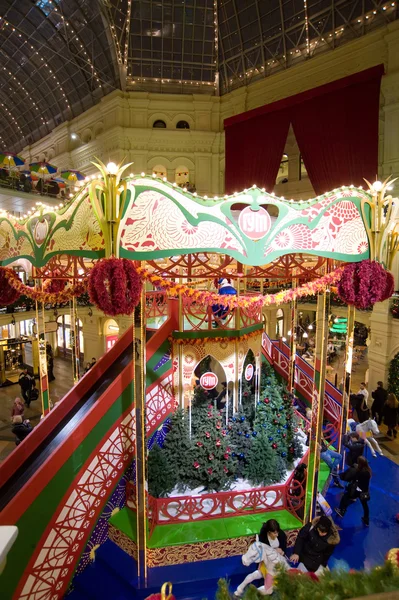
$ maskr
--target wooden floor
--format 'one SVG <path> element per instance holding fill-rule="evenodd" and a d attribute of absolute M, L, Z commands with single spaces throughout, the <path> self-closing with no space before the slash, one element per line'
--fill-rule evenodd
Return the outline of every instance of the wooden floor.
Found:
<path fill-rule="evenodd" d="M 4 387 L 0 387 L 0 460 L 3 460 L 15 447 L 15 440 L 11 430 L 11 411 L 14 400 L 17 396 L 21 397 L 21 392 L 19 384 L 15 384 Z M 61 399 L 73 386 L 72 367 L 71 359 L 54 358 L 54 370 L 55 380 L 50 383 L 50 399 L 53 404 Z M 41 402 L 39 397 L 39 400 L 32 402 L 29 408 L 25 408 L 24 418 L 29 419 L 34 427 L 39 422 L 41 414 Z"/>

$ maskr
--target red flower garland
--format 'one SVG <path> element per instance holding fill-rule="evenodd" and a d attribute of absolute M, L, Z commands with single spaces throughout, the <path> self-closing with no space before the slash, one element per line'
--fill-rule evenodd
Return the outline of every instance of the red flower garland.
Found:
<path fill-rule="evenodd" d="M 50 294 L 57 294 L 61 292 L 65 289 L 67 282 L 63 279 L 59 279 L 55 277 L 55 278 L 48 279 L 44 281 L 43 286 L 43 291 L 44 291 Z M 55 273 L 56 276 L 59 273 Z"/>
<path fill-rule="evenodd" d="M 9 279 L 19 280 L 19 279 L 15 272 L 11 268 L 0 267 L 0 304 L 3 306 L 13 304 L 20 296 L 20 292 L 14 288 L 10 283 Z"/>
<path fill-rule="evenodd" d="M 139 301 L 142 287 L 141 279 L 131 260 L 125 259 L 109 258 L 107 259 L 101 259 L 92 269 L 89 276 L 89 293 L 91 301 L 102 311 L 106 314 L 112 316 L 123 315 L 131 315 Z"/>
<path fill-rule="evenodd" d="M 346 265 L 343 270 L 341 278 L 338 284 L 338 294 L 341 299 L 348 304 L 363 310 L 368 308 L 377 302 L 385 300 L 392 296 L 394 289 L 394 282 L 392 274 L 385 270 L 383 266 L 376 261 L 365 260 L 358 263 L 351 263 Z"/>

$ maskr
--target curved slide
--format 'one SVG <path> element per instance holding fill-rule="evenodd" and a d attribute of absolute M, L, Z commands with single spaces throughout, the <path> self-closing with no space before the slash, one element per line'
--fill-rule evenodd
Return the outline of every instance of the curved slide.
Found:
<path fill-rule="evenodd" d="M 8 555 L 6 567 L 1 577 L 1 596 L 4 600 L 21 599 L 63 598 L 78 562 L 93 529 L 116 485 L 135 456 L 135 424 L 133 354 L 133 330 L 129 329 L 121 338 L 74 387 L 0 466 L 0 525 L 17 525 L 20 534 Z M 168 352 L 168 337 L 175 326 L 175 320 L 171 315 L 147 344 L 147 371 L 151 378 L 149 389 L 156 390 L 157 400 L 152 402 L 147 410 L 147 434 L 151 434 L 170 413 L 173 408 L 171 386 L 166 390 L 165 381 L 171 379 L 171 367 Z M 157 386 L 166 391 L 161 399 Z"/>

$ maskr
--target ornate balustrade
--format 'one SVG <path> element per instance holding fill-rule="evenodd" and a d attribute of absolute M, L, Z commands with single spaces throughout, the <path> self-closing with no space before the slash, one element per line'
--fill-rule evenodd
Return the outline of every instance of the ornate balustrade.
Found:
<path fill-rule="evenodd" d="M 326 379 L 324 405 L 324 415 L 329 424 L 328 430 L 330 442 L 334 443 L 338 436 L 340 427 L 342 407 L 342 393 Z M 289 369 L 289 360 L 290 350 L 288 346 L 281 341 L 271 340 L 267 334 L 263 332 L 262 341 L 262 345 L 264 353 L 277 372 L 286 380 L 288 379 Z M 296 391 L 304 397 L 311 406 L 312 402 L 313 392 L 314 371 L 313 367 L 297 354 L 295 358 L 295 369 L 294 384 Z"/>
<path fill-rule="evenodd" d="M 304 490 L 302 484 L 293 480 L 293 472 L 288 480 L 283 484 L 241 491 L 234 491 L 218 492 L 192 496 L 181 496 L 162 498 L 154 498 L 148 494 L 148 516 L 151 534 L 156 526 L 161 525 L 200 521 L 260 513 L 278 510 L 287 510 L 299 517 L 304 503 Z M 128 482 L 126 487 L 127 501 L 127 506 L 136 511 L 135 486 L 133 482 Z M 307 462 L 307 453 L 302 461 Z"/>
<path fill-rule="evenodd" d="M 199 304 L 190 297 L 182 297 L 183 331 L 190 331 L 211 330 L 214 328 L 222 330 L 237 330 L 249 327 L 258 324 L 262 322 L 262 313 L 260 307 L 256 306 L 249 306 L 245 308 L 225 309 L 221 305 L 218 311 L 215 307 L 215 313 L 213 307 Z"/>

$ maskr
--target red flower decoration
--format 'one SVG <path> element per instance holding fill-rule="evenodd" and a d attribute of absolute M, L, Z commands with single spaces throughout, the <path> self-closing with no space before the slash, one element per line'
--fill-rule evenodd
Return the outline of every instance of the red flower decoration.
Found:
<path fill-rule="evenodd" d="M 224 458 L 227 459 L 229 458 L 229 454 L 227 451 L 224 455 Z"/>
<path fill-rule="evenodd" d="M 385 300 L 392 296 L 394 289 L 394 282 L 392 274 L 385 270 L 383 266 L 376 261 L 365 260 L 358 263 L 351 263 L 346 265 L 343 270 L 338 286 L 338 294 L 341 299 L 349 305 L 353 305 L 359 309 L 366 309 L 373 305 L 377 302 Z"/>
<path fill-rule="evenodd" d="M 20 294 L 15 288 L 11 286 L 6 276 L 6 272 L 11 279 L 18 279 L 18 277 L 14 271 L 10 268 L 0 267 L 0 296 L 2 305 L 8 305 L 12 304 L 19 298 Z"/>
<path fill-rule="evenodd" d="M 206 439 L 207 437 L 209 440 L 210 437 L 210 433 L 209 432 L 205 432 Z"/>
<path fill-rule="evenodd" d="M 209 459 L 210 461 L 214 459 L 214 454 L 211 453 L 208 457 L 208 461 Z"/>
<path fill-rule="evenodd" d="M 216 429 L 220 429 L 221 427 L 221 423 L 219 422 L 217 422 L 216 427 Z"/>
<path fill-rule="evenodd" d="M 126 315 L 131 315 L 139 301 L 142 287 L 141 279 L 134 266 L 131 260 L 125 259 L 109 258 L 98 261 L 91 271 L 89 278 L 89 293 L 91 302 L 107 315 L 114 316 L 125 314 Z"/>
<path fill-rule="evenodd" d="M 228 473 L 228 469 L 225 465 L 223 468 L 223 469 L 225 473 Z"/>
<path fill-rule="evenodd" d="M 53 272 L 54 278 L 46 279 L 43 284 L 43 290 L 47 293 L 53 294 L 57 294 L 61 292 L 66 288 L 67 282 L 65 279 L 60 279 L 56 277 L 59 275 L 59 271 Z"/>
<path fill-rule="evenodd" d="M 208 468 L 207 471 L 210 476 L 213 472 L 213 469 L 212 468 Z"/>
<path fill-rule="evenodd" d="M 199 447 L 202 447 L 203 445 L 203 443 L 199 441 L 198 441 L 196 445 Z"/>
<path fill-rule="evenodd" d="M 216 442 L 216 446 L 219 447 L 220 447 L 221 443 L 220 439 L 219 438 Z"/>
<path fill-rule="evenodd" d="M 200 465 L 197 461 L 193 463 L 194 468 L 197 469 L 201 466 Z"/>

